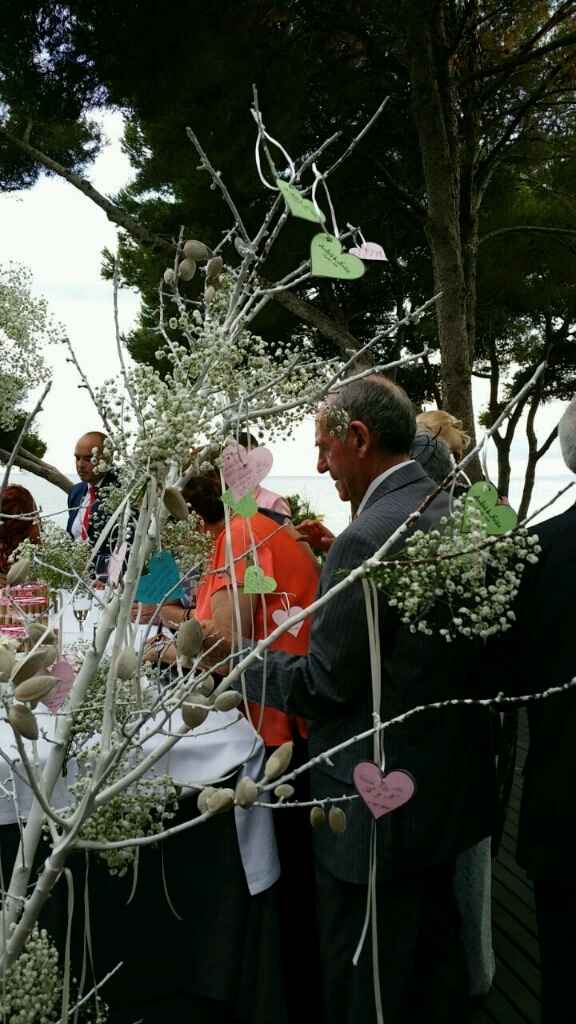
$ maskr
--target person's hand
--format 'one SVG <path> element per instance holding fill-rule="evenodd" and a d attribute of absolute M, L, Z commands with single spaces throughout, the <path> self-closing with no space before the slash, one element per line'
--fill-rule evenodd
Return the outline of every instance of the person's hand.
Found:
<path fill-rule="evenodd" d="M 147 642 L 145 652 L 143 656 L 143 661 L 153 664 L 171 663 L 176 660 L 176 649 L 174 644 L 164 636 L 153 638 Z"/>
<path fill-rule="evenodd" d="M 158 624 L 159 618 L 155 615 L 156 605 L 133 603 L 131 609 L 131 619 L 133 623 L 137 621 L 140 608 L 141 608 L 141 612 L 139 620 L 140 625 L 146 625 L 150 623 Z"/>
<path fill-rule="evenodd" d="M 164 638 L 155 638 L 157 637 L 147 640 L 145 647 L 145 651 L 142 658 L 143 662 L 154 664 L 158 663 L 160 653 L 162 648 L 165 644 Z"/>
<path fill-rule="evenodd" d="M 318 519 L 308 519 L 298 524 L 297 529 L 300 540 L 307 542 L 315 553 L 322 554 L 328 551 L 336 538 L 334 534 Z"/>
<path fill-rule="evenodd" d="M 185 608 L 181 605 L 173 604 L 164 604 L 160 610 L 159 615 L 160 620 L 164 626 L 173 629 L 177 629 L 181 622 L 185 621 L 188 616 L 189 609 Z"/>
<path fill-rule="evenodd" d="M 227 673 L 227 664 L 225 660 L 230 655 L 231 647 L 229 639 L 224 637 L 217 629 L 213 620 L 202 620 L 201 624 L 204 634 L 204 640 L 203 651 L 200 664 L 203 669 L 207 669 L 223 675 Z"/>

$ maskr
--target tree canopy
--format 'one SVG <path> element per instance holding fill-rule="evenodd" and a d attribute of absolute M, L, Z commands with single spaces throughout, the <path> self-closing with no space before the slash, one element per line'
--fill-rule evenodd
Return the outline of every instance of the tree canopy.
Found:
<path fill-rule="evenodd" d="M 255 326 L 265 338 L 289 341 L 296 317 L 312 332 L 321 353 L 353 348 L 406 308 L 440 291 L 435 330 L 428 321 L 402 332 L 387 349 L 392 356 L 401 344 L 418 346 L 423 332 L 442 355 L 439 369 L 413 371 L 408 383 L 417 400 L 433 397 L 473 427 L 471 372 L 486 365 L 484 309 L 494 311 L 503 292 L 516 311 L 526 272 L 521 251 L 537 253 L 549 283 L 569 290 L 570 280 L 559 275 L 558 245 L 536 228 L 576 233 L 574 209 L 567 198 L 561 224 L 546 199 L 550 176 L 565 177 L 567 197 L 572 195 L 575 66 L 575 0 L 400 0 L 356 0 L 349 6 L 334 0 L 223 0 L 215 9 L 196 2 L 186 8 L 167 0 L 159 17 L 155 0 L 122 5 L 118 0 L 72 0 L 55 6 L 28 0 L 8 25 L 22 45 L 17 59 L 4 48 L 9 74 L 0 91 L 8 115 L 0 128 L 0 159 L 15 160 L 31 180 L 40 165 L 65 171 L 69 180 L 97 202 L 122 229 L 119 263 L 122 278 L 143 293 L 142 316 L 129 342 L 134 357 L 152 362 L 158 340 L 154 330 L 158 282 L 180 228 L 214 246 L 230 227 L 230 216 L 197 160 L 184 128 L 191 125 L 229 186 L 249 229 L 259 223 L 268 198 L 254 167 L 255 128 L 249 115 L 252 83 L 257 84 L 268 130 L 294 155 L 308 152 L 335 131 L 341 133 L 322 157 L 320 170 L 331 164 L 366 123 L 383 97 L 389 99 L 384 113 L 329 181 L 340 227 L 348 222 L 385 247 L 388 262 L 369 265 L 365 278 L 351 285 L 324 280 L 294 293 L 279 293 Z M 90 107 L 104 102 L 126 111 L 125 148 L 137 173 L 133 184 L 113 199 L 97 196 L 76 172 L 90 150 L 86 140 L 68 152 L 50 130 L 71 130 L 74 111 L 88 132 Z M 273 279 L 301 260 L 311 237 L 310 225 L 294 221 L 264 270 Z M 56 81 L 63 84 L 64 104 L 59 118 L 50 102 Z M 498 350 L 506 367 L 510 349 L 498 334 Z M 41 105 L 38 123 L 25 114 Z M 188 287 L 192 298 L 200 285 L 196 278 Z M 536 300 L 534 284 L 522 301 Z"/>

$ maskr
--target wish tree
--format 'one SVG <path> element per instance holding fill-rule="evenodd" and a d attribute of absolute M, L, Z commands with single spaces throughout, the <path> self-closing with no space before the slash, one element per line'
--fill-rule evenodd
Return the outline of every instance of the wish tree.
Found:
<path fill-rule="evenodd" d="M 187 133 L 199 159 L 199 173 L 207 173 L 230 213 L 230 225 L 221 239 L 193 239 L 182 229 L 158 287 L 156 366 L 130 364 L 118 326 L 119 281 L 114 288 L 119 375 L 98 389 L 82 378 L 99 412 L 110 447 L 103 453 L 118 482 L 105 497 L 109 517 L 85 567 L 64 579 L 71 603 L 77 593 L 88 592 L 99 609 L 99 622 L 85 648 L 73 653 L 70 691 L 47 727 L 37 705 L 51 694 L 58 651 L 50 628 L 34 632 L 27 653 L 0 646 L 3 712 L 14 742 L 1 753 L 8 772 L 2 795 L 17 802 L 17 783 L 22 781 L 31 795 L 12 878 L 2 882 L 4 896 L 0 934 L 0 976 L 10 980 L 35 949 L 47 965 L 42 977 L 58 995 L 47 1021 L 68 1020 L 81 994 L 71 995 L 69 955 L 64 955 L 63 974 L 52 971 L 53 957 L 38 929 L 39 918 L 72 852 L 95 851 L 118 873 L 134 865 L 139 850 L 226 812 L 282 806 L 282 813 L 297 813 L 302 804 L 292 798 L 291 743 L 280 746 L 252 779 L 242 773 L 234 789 L 226 783 L 232 771 L 199 786 L 198 815 L 184 825 L 170 825 L 179 792 L 166 770 L 167 758 L 212 720 L 215 728 L 228 728 L 241 720 L 243 673 L 282 635 L 353 584 L 378 585 L 406 610 L 409 604 L 399 592 L 393 562 L 382 564 L 418 524 L 420 508 L 367 560 L 306 608 L 288 616 L 261 641 L 234 634 L 229 651 L 208 642 L 195 620 L 184 622 L 176 634 L 176 672 L 145 666 L 143 641 L 131 619 L 134 604 L 160 604 L 179 595 L 184 580 L 205 567 L 206 541 L 180 492 L 190 472 L 212 472 L 221 476 L 227 536 L 232 512 L 249 520 L 256 510 L 253 489 L 269 469 L 265 449 L 247 450 L 237 442 L 241 434 L 265 430 L 272 436 L 286 436 L 296 421 L 347 382 L 418 360 L 427 352 L 402 356 L 394 365 L 372 365 L 369 358 L 382 339 L 382 331 L 348 359 L 320 360 L 307 337 L 297 339 L 289 354 L 271 350 L 251 327 L 274 294 L 303 284 L 313 290 L 322 277 L 351 283 L 364 274 L 366 261 L 386 258 L 377 242 L 364 239 L 360 226 L 339 228 L 347 213 L 334 210 L 329 191 L 330 178 L 384 110 L 383 103 L 353 143 L 333 161 L 327 155 L 338 143 L 338 133 L 296 162 L 267 131 L 255 96 L 256 169 L 271 201 L 259 229 L 250 235 L 225 183 L 192 130 Z M 474 559 L 471 577 L 482 587 L 486 551 L 503 544 L 502 563 L 520 551 L 533 555 L 514 522 L 498 535 L 486 525 L 486 516 L 470 506 L 436 544 L 416 551 L 416 560 Z M 276 281 L 267 280 L 267 258 L 293 216 L 310 224 L 310 241 L 299 265 Z M 41 545 L 21 552 L 8 577 L 9 586 L 55 570 Z M 100 547 L 113 535 L 116 549 L 107 587 L 96 588 L 91 573 Z M 255 544 L 243 592 L 261 595 L 274 589 L 276 582 L 262 573 Z M 312 819 L 316 825 L 325 814 L 334 834 L 346 828 L 346 806 L 335 798 L 326 809 L 313 800 Z M 434 298 L 389 329 L 416 323 L 433 306 Z M 43 836 L 49 849 L 36 877 L 32 869 Z M 491 430 L 496 430 L 535 378 L 503 410 Z M 0 1020 L 13 1008 L 0 987 Z M 215 687 L 211 675 L 216 661 L 223 677 Z M 226 567 L 237 595 L 233 558 Z M 398 720 L 376 723 L 372 731 L 378 733 Z M 43 764 L 34 744 L 45 740 Z M 332 428 L 346 432 L 348 423 L 339 421 Z M 95 993 L 104 979 L 94 980 Z"/>

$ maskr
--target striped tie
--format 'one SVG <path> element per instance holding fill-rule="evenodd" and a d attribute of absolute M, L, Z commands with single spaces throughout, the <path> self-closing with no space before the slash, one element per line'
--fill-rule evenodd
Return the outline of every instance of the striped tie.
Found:
<path fill-rule="evenodd" d="M 96 489 L 93 484 L 89 484 L 88 489 L 88 501 L 83 516 L 81 528 L 80 539 L 84 541 L 88 541 L 88 530 L 92 515 L 93 508 L 96 497 Z"/>

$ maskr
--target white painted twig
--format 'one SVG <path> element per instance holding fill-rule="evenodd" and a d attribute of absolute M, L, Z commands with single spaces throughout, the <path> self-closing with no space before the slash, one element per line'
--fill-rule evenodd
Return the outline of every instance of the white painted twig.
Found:
<path fill-rule="evenodd" d="M 10 473 L 24 438 L 33 421 L 40 411 L 44 401 L 51 387 L 52 382 L 48 381 L 43 390 L 35 406 L 25 419 L 14 446 L 13 447 L 6 465 L 0 490 L 0 510 L 1 512 L 2 498 L 8 484 Z"/>

